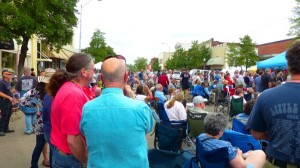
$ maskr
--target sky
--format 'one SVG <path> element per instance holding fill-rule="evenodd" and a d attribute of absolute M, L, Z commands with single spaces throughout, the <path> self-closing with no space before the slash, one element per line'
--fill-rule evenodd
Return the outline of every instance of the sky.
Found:
<path fill-rule="evenodd" d="M 83 5 L 82 11 L 81 48 L 85 48 L 89 46 L 93 33 L 98 29 L 105 34 L 106 43 L 113 48 L 116 53 L 125 56 L 128 64 L 133 64 L 138 57 L 146 57 L 149 62 L 151 58 L 158 57 L 160 53 L 169 51 L 173 52 L 176 43 L 190 43 L 194 41 L 202 42 L 214 38 L 215 41 L 226 42 L 240 42 L 239 38 L 249 35 L 256 44 L 262 44 L 291 38 L 287 34 L 291 26 L 289 19 L 294 16 L 292 11 L 296 4 L 296 0 L 100 0 L 80 0 L 77 5 L 78 12 L 80 9 L 80 5 Z M 74 42 L 74 48 L 79 49 L 79 23 L 80 19 L 78 14 L 78 25 L 75 29 Z"/>

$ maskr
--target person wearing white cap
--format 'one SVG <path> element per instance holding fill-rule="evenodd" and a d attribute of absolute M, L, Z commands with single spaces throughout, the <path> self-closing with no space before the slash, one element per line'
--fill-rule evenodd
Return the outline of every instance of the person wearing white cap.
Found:
<path fill-rule="evenodd" d="M 193 99 L 193 101 L 194 107 L 190 109 L 189 108 L 190 112 L 195 113 L 209 113 L 203 109 L 205 109 L 205 102 L 207 102 L 207 99 L 206 99 L 201 96 L 195 96 Z"/>

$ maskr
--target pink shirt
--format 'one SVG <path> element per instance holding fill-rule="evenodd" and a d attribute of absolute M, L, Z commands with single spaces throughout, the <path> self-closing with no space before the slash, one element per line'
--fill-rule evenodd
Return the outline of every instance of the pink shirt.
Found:
<path fill-rule="evenodd" d="M 71 154 L 71 152 L 67 142 L 67 135 L 75 135 L 80 134 L 80 130 L 79 126 L 82 115 L 82 110 L 83 106 L 88 100 L 88 99 L 80 86 L 71 82 L 65 82 L 62 86 L 57 93 L 53 100 L 51 108 L 51 124 L 52 128 L 51 133 L 51 143 L 57 148 L 62 151 L 66 153 Z"/>

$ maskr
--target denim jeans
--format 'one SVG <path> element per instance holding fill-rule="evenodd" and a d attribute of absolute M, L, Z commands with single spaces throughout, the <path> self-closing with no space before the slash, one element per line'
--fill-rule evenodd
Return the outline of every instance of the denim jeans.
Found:
<path fill-rule="evenodd" d="M 33 114 L 25 114 L 25 124 L 26 128 L 25 129 L 25 133 L 29 134 L 33 132 L 33 128 L 32 127 L 35 121 L 36 117 L 36 113 L 31 113 Z"/>
<path fill-rule="evenodd" d="M 38 168 L 38 162 L 42 151 L 46 142 L 44 136 L 44 134 L 39 134 L 41 135 L 36 135 L 36 145 L 33 151 L 32 156 L 31 164 L 31 168 Z"/>
<path fill-rule="evenodd" d="M 77 159 L 72 155 L 67 155 L 61 154 L 57 148 L 53 147 L 52 156 L 52 167 L 55 168 L 82 168 L 82 166 L 78 159 Z"/>
<path fill-rule="evenodd" d="M 50 162 L 48 163 L 50 163 L 50 167 L 52 168 L 52 156 L 53 146 L 50 141 L 50 134 L 49 134 L 45 132 L 44 133 L 44 137 L 46 141 L 49 145 L 50 149 L 49 158 Z"/>

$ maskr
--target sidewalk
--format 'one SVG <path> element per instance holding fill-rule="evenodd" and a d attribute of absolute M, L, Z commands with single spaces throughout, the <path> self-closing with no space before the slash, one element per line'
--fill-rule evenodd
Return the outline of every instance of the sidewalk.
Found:
<path fill-rule="evenodd" d="M 0 157 L 0 167 L 3 168 L 28 168 L 30 167 L 31 157 L 33 150 L 35 146 L 35 134 L 27 135 L 24 134 L 25 121 L 24 120 L 24 115 L 22 112 L 18 111 L 18 115 L 22 117 L 20 119 L 16 119 L 12 122 L 10 122 L 10 129 L 14 129 L 16 131 L 13 133 L 7 133 L 4 137 L 0 137 L 0 150 L 1 148 Z M 39 161 L 39 167 L 44 168 L 44 166 L 40 163 L 42 163 L 43 157 L 41 157 Z"/>

